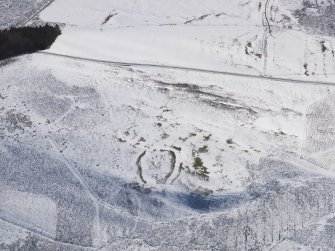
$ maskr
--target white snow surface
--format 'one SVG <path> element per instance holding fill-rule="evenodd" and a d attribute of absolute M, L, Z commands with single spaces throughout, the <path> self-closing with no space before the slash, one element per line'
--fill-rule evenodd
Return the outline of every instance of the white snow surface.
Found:
<path fill-rule="evenodd" d="M 267 5 L 257 1 L 231 0 L 221 1 L 217 0 L 203 1 L 197 0 L 189 1 L 139 0 L 114 1 L 102 0 L 97 1 L 89 0 L 82 0 L 79 5 L 77 0 L 56 0 L 52 5 L 41 13 L 40 18 L 45 21 L 67 24 L 62 35 L 50 49 L 50 52 L 88 58 L 114 61 L 159 64 L 223 71 L 250 73 L 256 75 L 278 76 L 287 78 L 329 81 L 333 81 L 335 72 L 333 48 L 334 44 L 334 37 L 315 36 L 302 31 L 291 11 L 302 8 L 302 0 L 292 2 L 272 0 Z M 326 43 L 327 51 L 322 52 L 321 41 Z M 266 23 L 265 12 L 268 16 L 270 28 Z M 304 67 L 306 63 L 308 68 L 308 74 Z M 318 65 L 314 62 L 323 62 Z"/>
<path fill-rule="evenodd" d="M 0 218 L 5 219 L 18 225 L 22 225 L 26 228 L 34 230 L 38 232 L 42 232 L 52 237 L 56 237 L 56 216 L 57 212 L 55 203 L 47 197 L 39 196 L 22 192 L 5 190 L 0 192 L 0 198 L 1 202 L 0 209 Z"/>
<path fill-rule="evenodd" d="M 39 245 L 47 250 L 128 250 L 245 250 L 331 250 L 334 220 L 335 106 L 335 74 L 334 37 L 326 30 L 319 32 L 310 19 L 304 27 L 296 12 L 305 9 L 314 15 L 326 10 L 302 0 L 291 1 L 287 0 L 252 1 L 242 0 L 55 0 L 31 22 L 48 22 L 62 25 L 62 33 L 48 50 L 30 55 L 19 56 L 0 64 L 0 245 L 15 248 L 39 236 Z"/>

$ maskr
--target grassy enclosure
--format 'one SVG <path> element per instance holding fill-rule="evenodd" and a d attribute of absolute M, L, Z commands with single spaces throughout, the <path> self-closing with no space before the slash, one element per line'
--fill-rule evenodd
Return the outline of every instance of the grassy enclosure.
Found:
<path fill-rule="evenodd" d="M 61 31 L 58 25 L 52 26 L 47 24 L 43 26 L 29 27 L 22 27 L 5 29 L 0 31 L 0 60 L 23 54 L 35 52 L 39 50 L 44 50 L 49 48 L 56 39 L 61 33 Z"/>

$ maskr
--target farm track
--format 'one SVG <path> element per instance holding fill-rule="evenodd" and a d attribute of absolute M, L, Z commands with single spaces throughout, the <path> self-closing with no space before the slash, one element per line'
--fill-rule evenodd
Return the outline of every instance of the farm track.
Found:
<path fill-rule="evenodd" d="M 273 81 L 277 82 L 290 83 L 309 85 L 319 85 L 334 86 L 335 82 L 326 81 L 322 81 L 304 80 L 291 78 L 275 77 L 262 75 L 248 74 L 232 72 L 206 69 L 179 66 L 158 64 L 139 63 L 125 62 L 104 60 L 94 59 L 67 55 L 43 51 L 37 53 L 39 54 L 48 55 L 84 61 L 101 63 L 118 66 L 133 67 L 131 66 L 138 67 L 155 68 L 159 68 L 177 70 L 198 72 L 207 73 L 237 77 L 251 79 L 255 79 Z"/>

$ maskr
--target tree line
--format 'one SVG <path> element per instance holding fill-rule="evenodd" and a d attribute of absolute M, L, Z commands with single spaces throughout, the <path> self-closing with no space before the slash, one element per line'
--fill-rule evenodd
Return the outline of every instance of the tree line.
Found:
<path fill-rule="evenodd" d="M 50 24 L 46 24 L 42 26 L 30 27 L 14 27 L 4 30 L 0 30 L 0 60 L 23 54 L 37 52 L 35 51 L 48 49 L 56 39 L 61 33 L 61 31 L 58 25 L 54 26 L 48 25 Z"/>

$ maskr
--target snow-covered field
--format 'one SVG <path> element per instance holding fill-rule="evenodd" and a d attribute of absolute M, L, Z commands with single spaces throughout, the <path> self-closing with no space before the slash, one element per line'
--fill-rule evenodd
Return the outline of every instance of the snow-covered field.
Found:
<path fill-rule="evenodd" d="M 330 25 L 335 6 L 331 1 L 317 5 L 304 1 L 234 1 L 114 0 L 55 0 L 30 22 L 62 23 L 62 34 L 47 51 L 13 58 L 0 63 L 0 250 L 300 250 L 333 250 L 335 199 L 334 144 L 335 102 L 333 35 Z M 36 12 L 44 8 L 47 2 L 37 1 Z"/>
<path fill-rule="evenodd" d="M 40 14 L 40 18 L 45 21 L 67 23 L 62 35 L 50 50 L 50 52 L 75 56 L 114 61 L 161 64 L 224 71 L 248 73 L 258 75 L 280 76 L 287 78 L 329 81 L 334 81 L 335 68 L 334 63 L 334 37 L 328 36 L 327 32 L 331 34 L 331 28 L 324 27 L 325 20 L 321 20 L 320 31 L 327 34 L 323 35 L 307 33 L 304 26 L 314 28 L 313 33 L 320 27 L 312 24 L 313 12 L 320 11 L 321 7 L 306 8 L 308 4 L 303 0 L 289 1 L 270 0 L 266 1 L 227 0 L 223 1 L 212 0 L 204 2 L 200 0 L 186 1 L 143 0 L 139 1 L 126 0 L 121 2 L 117 0 L 113 1 L 103 0 L 98 1 L 86 0 L 81 1 L 78 7 L 78 0 L 58 0 Z M 335 10 L 324 8 L 326 13 L 333 15 Z M 310 15 L 310 19 L 298 18 L 304 14 Z"/>

